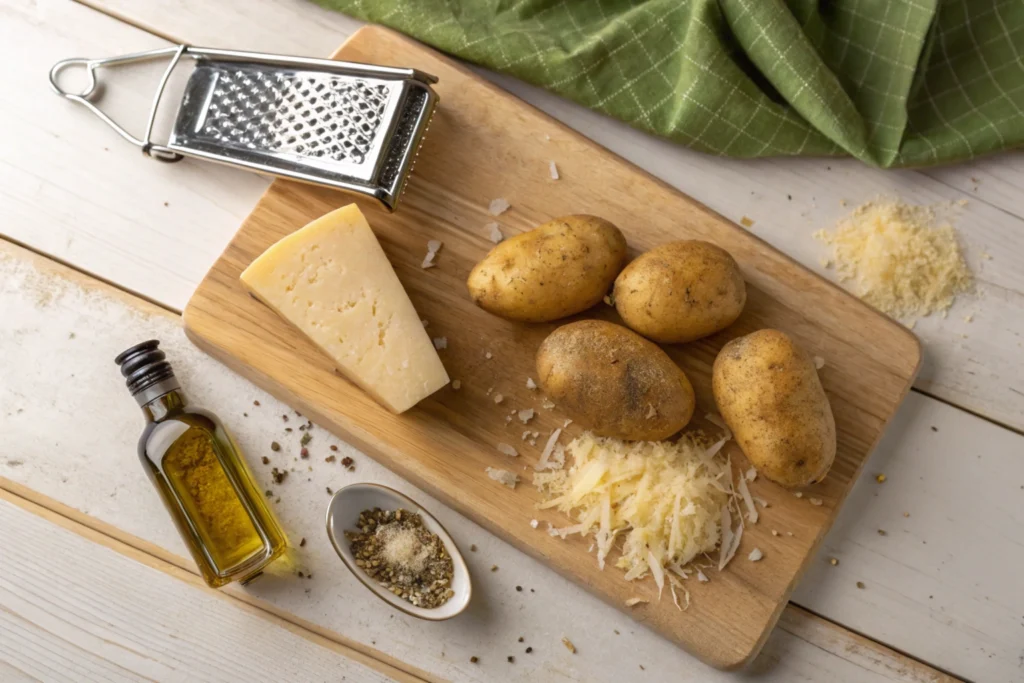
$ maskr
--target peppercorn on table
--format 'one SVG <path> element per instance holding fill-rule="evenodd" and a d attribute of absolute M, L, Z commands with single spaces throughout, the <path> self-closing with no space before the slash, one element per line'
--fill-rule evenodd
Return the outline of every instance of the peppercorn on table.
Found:
<path fill-rule="evenodd" d="M 107 678 L 301 680 L 727 680 L 737 676 L 709 669 L 425 495 L 194 349 L 183 337 L 177 312 L 267 184 L 260 177 L 203 164 L 154 165 L 42 87 L 39 75 L 64 56 L 103 56 L 165 46 L 165 38 L 216 46 L 318 56 L 330 53 L 358 24 L 297 0 L 229 2 L 94 0 L 87 6 L 61 0 L 2 0 L 1 49 L 12 66 L 1 109 L 5 182 L 0 187 L 0 412 L 6 440 L 0 452 L 0 576 L 0 671 L 4 680 Z M 1014 153 L 939 170 L 881 173 L 846 160 L 734 161 L 708 158 L 654 139 L 504 77 L 488 77 L 687 192 L 815 270 L 825 253 L 809 236 L 882 192 L 898 192 L 904 201 L 922 204 L 966 201 L 955 218 L 980 290 L 957 301 L 948 317 L 926 317 L 916 325 L 928 357 L 918 383 L 887 433 L 752 670 L 771 680 L 1019 680 L 1024 607 L 1013 568 L 1024 560 L 1024 522 L 1011 513 L 1024 500 L 1024 383 L 1019 362 L 1024 336 L 1024 223 L 1022 154 Z M 214 409 L 234 436 L 289 538 L 291 551 L 249 586 L 209 591 L 135 456 L 142 422 L 110 360 L 124 348 L 148 338 L 159 338 L 192 402 Z M 332 492 L 356 480 L 381 482 L 402 490 L 437 516 L 459 544 L 474 577 L 474 598 L 467 612 L 447 622 L 429 624 L 395 612 L 359 585 L 338 560 L 324 534 L 322 515 Z M 154 72 L 126 71 L 109 93 L 117 115 L 130 125 L 146 118 Z M 263 456 L 294 458 L 294 471 L 277 483 Z"/>

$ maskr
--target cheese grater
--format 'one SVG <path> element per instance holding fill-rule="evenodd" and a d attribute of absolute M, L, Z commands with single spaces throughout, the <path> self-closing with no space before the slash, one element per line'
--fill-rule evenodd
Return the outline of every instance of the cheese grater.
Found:
<path fill-rule="evenodd" d="M 104 59 L 68 59 L 55 64 L 50 73 L 50 84 L 57 93 L 88 108 L 124 138 L 158 160 L 172 162 L 188 156 L 371 196 L 391 210 L 396 209 L 439 97 L 430 86 L 438 79 L 413 69 L 180 45 Z M 136 138 L 91 102 L 98 93 L 97 69 L 163 58 L 171 59 L 158 84 L 143 137 Z M 151 139 L 158 109 L 173 71 L 187 58 L 193 62 L 167 142 L 159 145 Z M 57 83 L 60 73 L 70 67 L 84 67 L 88 79 L 84 92 L 67 92 Z"/>

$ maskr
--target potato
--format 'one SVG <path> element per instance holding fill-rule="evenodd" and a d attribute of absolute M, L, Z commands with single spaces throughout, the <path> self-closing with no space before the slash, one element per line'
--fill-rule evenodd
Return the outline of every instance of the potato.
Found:
<path fill-rule="evenodd" d="M 833 413 L 811 357 L 781 331 L 764 329 L 731 341 L 722 348 L 713 365 L 713 392 L 718 409 L 750 462 L 764 477 L 791 489 L 806 486 L 823 480 L 832 464 L 836 453 L 836 433 Z"/>
<path fill-rule="evenodd" d="M 694 391 L 686 375 L 658 346 L 619 325 L 599 320 L 584 320 L 563 325 L 549 335 L 538 349 L 536 363 L 540 386 L 553 401 L 584 427 L 599 435 L 629 440 L 662 440 L 682 429 L 691 419 L 695 404 Z"/>
<path fill-rule="evenodd" d="M 746 301 L 745 284 L 735 261 L 728 252 L 710 243 L 696 240 L 685 240 L 665 244 L 641 255 L 624 269 L 615 281 L 613 298 L 617 311 L 627 326 L 650 339 L 662 343 L 678 343 L 691 341 L 721 330 L 733 323 L 740 316 Z"/>
<path fill-rule="evenodd" d="M 586 310 L 601 301 L 625 264 L 626 256 L 626 241 L 620 230 L 607 221 L 592 216 L 574 215 L 553 220 L 527 232 L 500 243 L 471 271 L 467 283 L 472 300 L 486 311 L 506 319 L 523 322 L 548 322 Z"/>

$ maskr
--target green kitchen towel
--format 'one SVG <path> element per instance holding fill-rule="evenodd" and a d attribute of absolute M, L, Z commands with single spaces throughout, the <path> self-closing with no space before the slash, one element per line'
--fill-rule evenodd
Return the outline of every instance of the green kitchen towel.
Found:
<path fill-rule="evenodd" d="M 316 0 L 347 14 L 393 27 L 453 55 L 546 88 L 647 131 L 713 154 L 741 157 L 784 155 L 849 155 L 881 167 L 918 166 L 962 160 L 1024 144 L 1024 0 Z"/>

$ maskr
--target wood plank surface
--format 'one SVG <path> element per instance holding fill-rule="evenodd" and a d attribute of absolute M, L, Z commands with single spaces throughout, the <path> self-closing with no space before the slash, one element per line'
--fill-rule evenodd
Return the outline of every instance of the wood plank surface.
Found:
<path fill-rule="evenodd" d="M 10 371 L 0 386 L 0 415 L 4 419 L 7 448 L 0 456 L 0 486 L 178 566 L 195 572 L 187 552 L 133 454 L 141 420 L 109 358 L 126 345 L 143 338 L 160 337 L 191 400 L 216 410 L 249 456 L 260 486 L 276 490 L 275 509 L 292 539 L 308 539 L 297 558 L 311 579 L 289 577 L 231 590 L 231 594 L 374 658 L 403 663 L 447 680 L 572 681 L 633 681 L 641 665 L 652 680 L 724 682 L 735 680 L 680 654 L 678 648 L 529 558 L 320 429 L 314 428 L 309 473 L 275 487 L 267 467 L 256 463 L 272 439 L 282 442 L 284 452 L 295 455 L 298 439 L 286 433 L 280 417 L 289 408 L 201 353 L 186 341 L 176 316 L 0 239 L 0 305 L 10 324 L 0 331 L 0 348 Z M 373 481 L 397 488 L 426 506 L 442 521 L 462 548 L 474 543 L 479 551 L 466 554 L 474 575 L 476 599 L 464 616 L 443 624 L 428 624 L 388 610 L 343 569 L 323 533 L 322 515 L 329 498 L 324 489 L 356 481 Z M 946 680 L 937 672 L 790 605 L 751 669 L 764 681 L 819 681 L 823 671 L 839 683 L 892 680 Z M 943 663 L 963 672 L 1010 673 L 1011 633 L 995 632 L 962 610 L 964 603 L 953 601 L 941 620 L 912 601 L 897 599 L 885 622 L 909 623 L 930 633 L 927 642 L 975 644 Z M 946 522 L 943 507 L 927 500 L 914 514 L 931 543 L 921 548 L 932 555 L 914 559 L 929 567 L 962 542 L 940 533 Z M 985 577 L 978 588 L 957 573 L 936 575 L 936 595 L 1006 592 L 1003 576 Z M 832 533 L 829 543 L 848 558 L 872 540 L 857 537 L 856 525 L 840 522 L 836 529 L 854 533 L 852 545 Z M 844 581 L 831 584 L 829 594 L 843 614 L 852 610 L 837 597 L 861 602 L 863 593 Z M 321 461 L 325 453 L 355 457 L 355 473 Z M 910 595 L 915 584 L 887 583 L 883 572 L 878 587 L 891 595 Z M 997 444 L 1000 435 L 977 419 L 972 431 L 978 439 Z M 857 521 L 865 516 L 856 494 L 840 516 Z M 928 431 L 928 424 L 909 421 L 895 430 L 909 436 Z M 923 454 L 924 463 L 960 455 L 940 449 Z M 570 655 L 559 642 L 565 634 L 580 648 L 577 656 Z M 995 660 L 976 656 L 978 645 L 1000 654 Z M 924 397 L 948 418 L 957 411 Z M 519 651 L 521 635 L 534 650 L 529 657 Z M 1007 521 L 999 531 L 1010 536 L 1020 531 Z M 912 484 L 894 477 L 894 494 Z M 965 508 L 955 494 L 950 500 L 954 510 Z M 924 651 L 919 642 L 903 640 L 901 644 Z M 1024 560 L 1008 554 L 1008 564 Z M 186 598 L 180 609 L 192 610 Z"/>
<path fill-rule="evenodd" d="M 146 555 L 0 489 L 0 529 L 4 529 L 0 568 L 0 679 L 7 681 L 253 681 L 346 680 L 371 682 L 423 680 L 362 655 L 206 587 L 198 577 Z"/>
<path fill-rule="evenodd" d="M 335 56 L 342 59 L 392 65 L 415 64 L 440 78 L 436 87 L 441 99 L 399 212 L 392 214 L 368 202 L 358 201 L 432 336 L 449 340 L 441 359 L 462 390 L 445 389 L 398 417 L 337 374 L 328 358 L 270 310 L 252 299 L 237 280 L 241 271 L 273 243 L 317 217 L 353 200 L 336 192 L 285 181 L 274 182 L 195 293 L 184 312 L 186 332 L 197 345 L 458 510 L 713 665 L 728 669 L 742 666 L 756 655 L 866 458 L 912 382 L 921 357 L 917 340 L 906 330 L 780 254 L 755 237 L 437 54 L 387 29 L 367 26 L 355 34 Z M 559 540 L 529 525 L 533 518 L 561 527 L 570 521 L 557 513 L 537 513 L 538 496 L 528 474 L 550 432 L 568 417 L 557 410 L 543 410 L 540 395 L 525 388 L 539 343 L 556 325 L 511 324 L 474 307 L 465 290 L 465 276 L 492 244 L 486 239 L 487 205 L 495 197 L 505 197 L 513 207 L 498 218 L 507 234 L 519 233 L 557 216 L 573 213 L 596 214 L 622 227 L 634 255 L 675 238 L 707 239 L 727 249 L 737 259 L 748 285 L 748 304 L 739 321 L 729 330 L 692 344 L 666 348 L 691 378 L 698 396 L 698 415 L 716 411 L 710 395 L 710 366 L 725 341 L 767 326 L 788 332 L 810 353 L 827 359 L 823 380 L 836 419 L 839 447 L 830 477 L 807 493 L 826 501 L 819 509 L 766 481 L 755 482 L 756 493 L 772 503 L 765 523 L 748 529 L 738 554 L 742 559 L 756 546 L 767 554 L 760 563 L 738 562 L 709 584 L 691 587 L 695 603 L 683 613 L 668 599 L 629 609 L 623 603 L 635 594 L 654 599 L 653 581 L 627 583 L 618 572 L 601 572 L 585 549 L 592 539 Z M 542 432 L 533 448 L 518 438 L 525 426 L 504 419 L 511 409 L 535 408 L 539 416 L 526 427 Z M 514 492 L 487 478 L 485 467 L 521 469 L 522 483 Z M 445 243 L 436 268 L 422 269 L 419 262 L 430 238 Z M 797 536 L 781 542 L 765 527 L 770 521 L 793 528 Z M 512 463 L 496 449 L 499 443 L 515 443 L 523 455 Z M 546 171 L 549 159 L 557 160 L 562 178 L 555 182 Z M 738 448 L 731 448 L 733 462 L 744 463 Z M 491 391 L 506 398 L 499 405 L 489 397 Z M 596 313 L 609 318 L 607 306 Z"/>
<path fill-rule="evenodd" d="M 169 166 L 146 160 L 85 112 L 40 87 L 52 62 L 71 55 L 101 56 L 167 44 L 136 29 L 65 0 L 3 0 L 0 51 L 13 60 L 0 110 L 4 184 L 0 186 L 0 231 L 178 310 L 267 184 L 258 177 L 190 162 Z M 929 321 L 915 329 L 926 341 L 926 363 L 918 380 L 938 396 L 1009 424 L 1024 424 L 1024 398 L 1009 390 L 1020 383 L 1020 286 L 1007 278 L 1024 271 L 1024 259 L 1012 240 L 1021 235 L 1023 168 L 1019 152 L 927 172 L 881 172 L 844 160 L 770 159 L 749 162 L 708 157 L 650 137 L 516 80 L 482 72 L 487 77 L 738 222 L 744 214 L 756 219 L 752 231 L 815 270 L 822 252 L 808 235 L 846 212 L 839 199 L 855 204 L 880 193 L 898 193 L 913 202 L 970 200 L 958 222 L 984 289 L 999 296 L 958 303 L 948 319 Z M 943 499 L 922 494 L 914 477 L 889 477 L 885 513 L 904 523 L 898 502 L 913 495 L 913 534 L 928 544 L 890 548 L 893 539 L 874 536 L 870 488 L 848 501 L 822 552 L 843 552 L 839 568 L 814 563 L 795 598 L 814 611 L 975 680 L 1018 680 L 1013 615 L 1023 609 L 1010 600 L 1005 608 L 990 612 L 986 597 L 1018 594 L 1005 573 L 970 569 L 970 558 L 988 553 L 988 541 L 969 533 L 954 537 L 946 532 L 950 518 L 968 528 L 983 523 L 999 539 L 1021 538 L 1020 526 L 973 474 L 994 471 L 1007 480 L 1021 479 L 1021 438 L 926 397 L 916 397 L 893 426 L 874 459 L 897 462 L 943 485 Z M 133 448 L 134 412 L 129 404 L 113 448 L 109 436 L 93 436 L 106 422 L 76 409 L 63 379 L 76 372 L 73 355 L 92 352 L 105 365 L 109 351 L 51 334 L 78 315 L 70 309 L 55 321 L 44 315 L 19 336 L 63 359 L 44 373 L 27 346 L 3 352 L 18 367 L 5 380 L 6 399 L 35 416 L 7 426 L 14 451 L 33 454 L 26 466 L 3 469 L 80 508 L 96 510 L 111 522 L 173 546 L 173 529 L 148 526 L 152 519 L 116 502 L 116 492 L 125 497 L 135 472 L 122 461 Z M 203 44 L 324 56 L 361 23 L 300 0 L 224 0 L 214 4 L 191 0 L 96 0 L 103 9 L 118 8 L 128 20 L 168 37 Z M 986 466 L 980 470 L 959 452 L 964 445 L 933 438 L 928 421 L 960 430 L 966 443 L 986 444 Z M 368 642 L 387 622 L 356 627 L 305 606 L 299 595 L 288 607 Z M 246 384 L 227 373 L 216 381 L 231 389 L 195 388 L 198 397 L 245 408 Z M 608 656 L 578 669 L 590 681 L 629 675 L 622 657 Z M 510 630 L 559 621 L 561 614 L 532 610 L 502 612 Z M 627 645 L 643 661 L 679 661 L 679 657 L 649 637 Z M 819 680 L 821 671 L 846 670 L 824 658 L 800 673 L 782 669 L 783 680 Z M 138 130 L 158 66 L 140 82 L 139 110 L 123 120 Z M 876 604 L 853 584 L 861 568 L 884 593 Z M 107 330 L 90 333 L 90 341 L 115 347 L 138 339 Z M 125 326 L 136 318 L 104 317 L 93 311 L 77 325 Z M 240 422 L 233 426 L 259 432 L 252 445 L 280 435 L 269 426 Z M 98 393 L 111 409 L 122 399 L 122 387 L 111 381 Z M 409 650 L 408 656 L 443 671 L 437 653 Z M 936 597 L 950 596 L 940 609 L 919 590 L 925 575 Z M 93 478 L 80 462 L 88 456 L 109 476 Z M 516 554 L 495 540 L 499 560 L 504 567 Z M 490 644 L 465 638 L 466 648 L 480 653 Z M 810 663 L 815 649 L 807 647 L 792 657 Z M 596 637 L 589 649 L 619 651 Z M 980 252 L 993 243 L 993 261 L 980 261 Z M 965 565 L 958 571 L 948 570 L 950 555 Z M 370 462 L 374 478 L 391 476 Z M 925 174 L 963 189 L 958 194 Z M 316 483 L 333 483 L 321 472 L 313 474 Z M 173 259 L 152 257 L 181 249 Z M 32 176 L 31 184 L 19 184 L 23 172 Z M 848 568 L 863 553 L 857 572 Z M 99 301 L 79 303 L 85 311 Z M 583 595 L 572 604 L 589 605 Z M 539 584 L 547 575 L 537 566 Z"/>
<path fill-rule="evenodd" d="M 1020 363 L 1024 332 L 1024 151 L 995 155 L 966 164 L 923 170 L 882 171 L 849 159 L 776 158 L 745 160 L 711 157 L 653 137 L 515 79 L 476 69 L 477 73 L 513 93 L 736 222 L 746 215 L 755 221 L 749 230 L 812 270 L 832 278 L 835 274 L 821 265 L 827 249 L 810 236 L 816 229 L 829 227 L 857 205 L 881 195 L 898 195 L 906 202 L 949 206 L 979 285 L 971 296 L 961 297 L 948 316 L 923 319 L 914 330 L 928 349 L 916 386 L 930 394 L 1021 431 L 1024 427 L 1024 368 Z M 173 39 L 203 45 L 313 56 L 328 56 L 361 22 L 303 0 L 222 0 L 214 4 L 202 0 L 87 0 L 91 4 Z M 207 216 L 201 201 L 192 222 L 175 213 L 175 228 L 195 243 L 209 245 L 199 273 L 209 266 L 246 212 L 244 203 L 233 226 Z M 137 245 L 126 241 L 116 253 L 97 254 L 90 267 L 115 273 L 135 267 L 131 257 Z M 47 237 L 61 226 L 48 224 L 21 231 L 27 240 L 47 240 L 60 250 L 60 242 Z M 199 281 L 192 263 L 161 264 L 190 276 L 193 288 Z M 110 151 L 138 164 L 137 155 L 115 139 Z M 39 127 L 61 134 L 49 111 L 34 119 Z M 148 169 L 138 168 L 143 186 L 159 194 L 164 186 L 147 183 Z M 176 166 L 178 174 L 188 174 L 201 165 L 188 162 Z M 151 292 L 163 274 L 159 269 L 146 276 Z M 239 195 L 223 197 L 221 206 L 239 206 Z M 141 224 L 136 230 L 166 232 L 162 225 Z M 187 296 L 176 296 L 171 304 L 180 309 Z M 210 234 L 214 226 L 226 231 Z M 258 189 L 247 196 L 254 202 Z M 192 186 L 177 191 L 187 195 Z M 19 101 L 7 105 L 16 111 Z"/>

